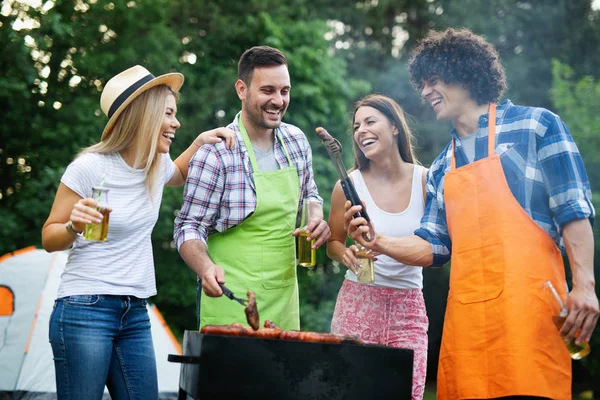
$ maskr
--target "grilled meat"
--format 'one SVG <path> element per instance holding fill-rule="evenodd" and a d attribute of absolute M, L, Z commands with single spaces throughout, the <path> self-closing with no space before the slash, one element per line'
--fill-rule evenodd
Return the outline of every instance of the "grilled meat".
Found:
<path fill-rule="evenodd" d="M 265 320 L 264 324 L 264 328 L 270 328 L 279 329 L 279 327 L 273 322 L 269 320 Z"/>
<path fill-rule="evenodd" d="M 259 324 L 260 324 L 258 311 L 257 308 L 255 294 L 251 291 L 247 291 L 248 302 L 245 311 L 248 324 L 256 331 L 259 330 Z"/>
<path fill-rule="evenodd" d="M 263 339 L 279 339 L 295 341 L 326 343 L 330 343 L 335 344 L 344 343 L 365 344 L 362 340 L 356 336 L 344 335 L 339 335 L 324 333 L 298 331 L 282 330 L 276 327 L 277 326 L 269 321 L 271 326 L 275 326 L 275 328 L 263 328 L 256 330 L 249 329 L 241 324 L 237 323 L 230 325 L 206 325 L 201 329 L 201 333 L 214 335 L 241 336 L 258 338 Z"/>

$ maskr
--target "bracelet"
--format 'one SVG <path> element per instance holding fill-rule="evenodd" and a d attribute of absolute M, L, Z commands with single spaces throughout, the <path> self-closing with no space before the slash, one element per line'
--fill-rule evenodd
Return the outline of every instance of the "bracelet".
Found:
<path fill-rule="evenodd" d="M 78 232 L 74 230 L 73 226 L 71 221 L 69 220 L 65 225 L 66 230 L 72 235 L 76 237 L 82 236 L 82 232 Z"/>

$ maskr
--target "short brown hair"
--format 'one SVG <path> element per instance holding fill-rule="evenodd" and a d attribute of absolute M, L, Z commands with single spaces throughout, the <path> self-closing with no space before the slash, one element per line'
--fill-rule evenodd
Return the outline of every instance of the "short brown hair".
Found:
<path fill-rule="evenodd" d="M 287 61 L 285 55 L 277 49 L 267 46 L 255 46 L 245 51 L 240 58 L 238 65 L 238 79 L 242 80 L 245 84 L 249 86 L 252 79 L 253 72 L 256 67 L 270 66 L 287 65 Z"/>

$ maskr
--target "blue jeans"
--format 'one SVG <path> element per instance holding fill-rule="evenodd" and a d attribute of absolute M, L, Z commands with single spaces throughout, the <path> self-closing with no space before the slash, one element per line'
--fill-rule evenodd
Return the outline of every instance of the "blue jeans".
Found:
<path fill-rule="evenodd" d="M 149 318 L 146 307 L 146 300 L 130 296 L 88 295 L 77 295 L 57 299 L 50 320 L 49 337 L 53 352 L 56 375 L 57 397 L 62 400 L 89 400 L 102 399 L 105 384 L 113 400 L 147 400 L 158 399 L 157 371 Z"/>

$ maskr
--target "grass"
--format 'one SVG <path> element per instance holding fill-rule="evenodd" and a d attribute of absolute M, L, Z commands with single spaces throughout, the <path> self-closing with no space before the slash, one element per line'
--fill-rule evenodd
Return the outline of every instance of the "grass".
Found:
<path fill-rule="evenodd" d="M 435 400 L 436 398 L 436 394 L 435 390 L 430 389 L 426 389 L 424 393 L 424 395 L 423 400 Z"/>

